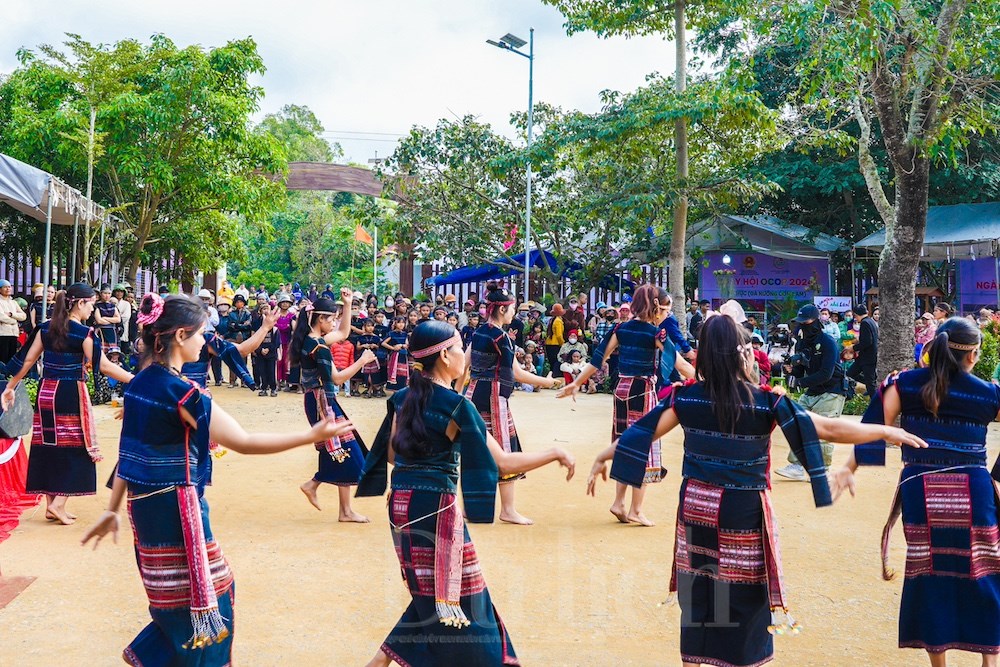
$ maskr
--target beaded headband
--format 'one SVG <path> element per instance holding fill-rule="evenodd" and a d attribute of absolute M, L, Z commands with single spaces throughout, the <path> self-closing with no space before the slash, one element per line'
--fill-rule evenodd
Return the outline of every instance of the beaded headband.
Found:
<path fill-rule="evenodd" d="M 418 350 L 411 350 L 409 355 L 415 358 L 424 358 L 430 356 L 443 350 L 452 347 L 454 344 L 462 342 L 461 335 L 457 331 L 449 338 L 431 346 Z"/>
<path fill-rule="evenodd" d="M 972 351 L 978 348 L 980 344 L 966 344 L 954 343 L 950 341 L 947 344 L 950 349 L 961 351 Z"/>

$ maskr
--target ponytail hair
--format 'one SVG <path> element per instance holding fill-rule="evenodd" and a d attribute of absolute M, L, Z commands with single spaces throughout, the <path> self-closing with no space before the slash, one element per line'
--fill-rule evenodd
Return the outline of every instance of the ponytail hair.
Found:
<path fill-rule="evenodd" d="M 152 363 L 164 363 L 169 357 L 175 342 L 174 335 L 180 328 L 196 334 L 204 325 L 207 315 L 201 301 L 185 295 L 172 295 L 162 300 L 156 293 L 148 293 L 143 297 L 138 310 L 138 319 L 142 323 L 141 338 L 143 346 L 139 367 L 144 368 Z"/>
<path fill-rule="evenodd" d="M 937 418 L 941 402 L 946 397 L 951 382 L 958 373 L 962 371 L 962 365 L 966 356 L 981 344 L 981 333 L 976 326 L 964 318 L 951 317 L 938 327 L 936 336 L 928 345 L 930 378 L 921 390 L 921 397 L 925 408 Z"/>
<path fill-rule="evenodd" d="M 323 316 L 331 316 L 338 310 L 338 305 L 333 300 L 326 298 L 319 298 L 312 304 L 301 309 L 296 320 L 292 337 L 289 347 L 289 359 L 292 366 L 300 363 L 303 345 L 312 328 L 318 319 Z M 350 317 L 349 311 L 342 312 L 342 317 Z"/>
<path fill-rule="evenodd" d="M 61 351 L 65 349 L 69 325 L 69 315 L 78 302 L 85 299 L 94 298 L 96 294 L 92 287 L 84 283 L 74 283 L 65 290 L 58 291 L 56 295 L 51 318 L 48 325 L 49 343 L 54 351 Z"/>
<path fill-rule="evenodd" d="M 648 322 L 655 319 L 659 322 L 657 318 L 658 300 L 662 291 L 665 297 L 666 291 L 652 284 L 647 283 L 638 287 L 635 291 L 631 306 L 632 313 L 634 318 L 639 320 Z"/>
<path fill-rule="evenodd" d="M 435 385 L 428 374 L 434 367 L 441 355 L 443 350 L 418 359 L 411 371 L 408 381 L 408 391 L 396 421 L 396 432 L 391 444 L 395 452 L 409 458 L 420 458 L 428 456 L 431 452 L 424 415 Z M 455 328 L 445 321 L 429 320 L 418 324 L 410 335 L 409 346 L 411 352 L 425 349 L 448 341 L 456 335 Z"/>

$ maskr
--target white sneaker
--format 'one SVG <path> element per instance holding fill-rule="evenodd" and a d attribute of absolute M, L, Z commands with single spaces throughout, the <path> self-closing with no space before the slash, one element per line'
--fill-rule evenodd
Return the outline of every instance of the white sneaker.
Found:
<path fill-rule="evenodd" d="M 802 465 L 791 463 L 783 467 L 774 471 L 776 474 L 788 479 L 796 481 L 807 481 L 808 478 Z"/>

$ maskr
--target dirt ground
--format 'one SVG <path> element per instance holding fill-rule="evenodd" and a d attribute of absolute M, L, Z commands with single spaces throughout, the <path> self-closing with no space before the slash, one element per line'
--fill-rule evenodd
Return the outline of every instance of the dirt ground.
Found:
<path fill-rule="evenodd" d="M 658 605 L 667 595 L 681 452 L 679 431 L 667 437 L 663 455 L 671 475 L 647 495 L 646 514 L 658 524 L 652 528 L 618 525 L 607 511 L 613 492 L 611 484 L 601 486 L 597 500 L 584 496 L 586 474 L 596 452 L 607 444 L 611 417 L 610 396 L 581 396 L 576 404 L 546 393 L 514 396 L 512 407 L 524 447 L 538 449 L 557 444 L 576 453 L 578 476 L 567 484 L 554 466 L 532 473 L 518 485 L 518 508 L 537 521 L 537 526 L 475 525 L 470 527 L 491 592 L 524 666 L 679 665 L 679 609 Z M 309 447 L 264 458 L 228 454 L 216 462 L 215 484 L 208 492 L 214 532 L 232 564 L 238 584 L 235 654 L 239 665 L 363 665 L 395 622 L 408 601 L 392 547 L 383 498 L 356 499 L 355 507 L 373 519 L 370 525 L 337 524 L 335 488 L 321 488 L 322 513 L 312 508 L 296 487 L 314 474 L 316 453 Z M 901 582 L 880 579 L 879 539 L 899 467 L 899 454 L 891 452 L 887 469 L 868 469 L 860 476 L 858 496 L 821 511 L 814 508 L 808 484 L 775 480 L 774 498 L 781 530 L 781 547 L 792 612 L 805 628 L 801 635 L 776 639 L 776 667 L 861 665 L 887 667 L 928 664 L 924 653 L 896 648 L 896 628 Z M 43 510 L 27 511 L 14 535 L 0 546 L 0 566 L 6 576 L 37 576 L 37 580 L 0 613 L 0 666 L 95 666 L 120 664 L 120 651 L 149 620 L 126 521 L 117 546 L 106 541 L 96 552 L 79 547 L 79 539 L 105 506 L 109 492 L 102 487 L 96 497 L 70 499 L 69 508 L 81 518 L 68 528 L 45 522 Z M 301 396 L 259 397 L 248 390 L 216 388 L 216 399 L 251 431 L 302 429 L 305 425 Z M 367 441 L 372 440 L 385 409 L 382 401 L 348 398 L 343 405 Z M 99 467 L 99 479 L 106 480 L 115 460 L 119 427 L 109 406 L 95 409 L 105 460 Z M 896 528 L 891 564 L 902 571 L 905 549 L 900 528 Z M 980 665 L 977 655 L 952 653 L 952 666 Z M 788 448 L 779 435 L 774 446 L 775 465 L 782 465 Z M 991 427 L 991 461 L 1000 442 L 996 429 Z M 839 449 L 835 464 L 847 457 L 847 448 Z"/>

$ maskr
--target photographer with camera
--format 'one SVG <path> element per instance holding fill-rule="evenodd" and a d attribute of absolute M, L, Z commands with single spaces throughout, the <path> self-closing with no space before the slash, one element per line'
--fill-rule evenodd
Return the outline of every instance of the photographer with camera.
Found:
<path fill-rule="evenodd" d="M 799 326 L 793 354 L 789 356 L 784 365 L 785 374 L 794 378 L 794 385 L 805 389 L 805 393 L 796 402 L 805 409 L 825 417 L 840 418 L 847 394 L 844 369 L 840 361 L 836 341 L 823 330 L 819 309 L 814 304 L 807 304 L 800 308 L 795 319 Z M 788 457 L 789 464 L 775 471 L 779 476 L 798 481 L 808 481 L 809 477 L 794 453 L 790 451 Z M 834 446 L 826 442 L 821 442 L 824 463 L 829 469 Z"/>

